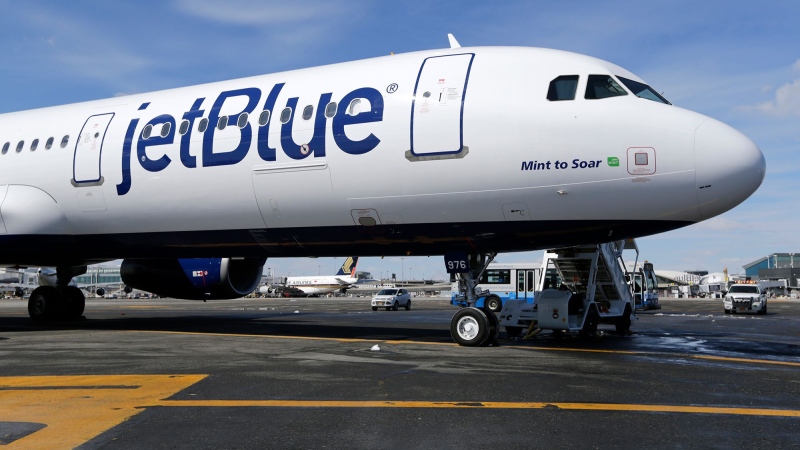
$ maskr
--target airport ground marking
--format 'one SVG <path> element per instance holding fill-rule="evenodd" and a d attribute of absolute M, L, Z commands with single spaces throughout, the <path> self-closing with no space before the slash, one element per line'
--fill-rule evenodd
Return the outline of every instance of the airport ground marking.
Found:
<path fill-rule="evenodd" d="M 704 414 L 795 418 L 800 417 L 800 410 L 714 406 L 606 403 L 555 402 L 452 401 L 324 400 L 169 400 L 172 396 L 205 379 L 209 375 L 197 374 L 156 375 L 85 375 L 63 376 L 22 376 L 0 377 L 0 422 L 38 424 L 46 426 L 5 445 L 6 449 L 53 448 L 69 448 L 79 446 L 148 408 L 253 408 L 348 408 L 389 409 L 393 408 L 494 410 L 499 409 L 538 410 L 605 411 L 643 413 Z"/>
<path fill-rule="evenodd" d="M 793 367 L 800 367 L 800 362 L 780 361 L 716 356 L 710 355 L 696 355 L 681 353 L 672 353 L 646 352 L 626 350 L 592 349 L 564 347 L 518 346 L 504 346 L 516 350 L 539 351 L 548 351 L 582 353 L 613 354 L 641 356 L 667 356 L 740 363 L 778 365 Z M 253 334 L 241 334 L 173 331 L 143 330 L 134 330 L 138 333 L 151 333 L 229 337 L 245 337 L 277 339 L 323 341 L 350 343 L 374 343 L 392 345 L 431 345 L 436 346 L 461 347 L 457 343 L 426 341 L 373 339 L 361 338 L 335 338 L 304 336 L 289 336 Z"/>
<path fill-rule="evenodd" d="M 86 442 L 144 410 L 140 406 L 161 401 L 204 379 L 207 375 L 172 375 L 86 375 L 64 376 L 22 376 L 0 377 L 0 422 L 13 423 L 25 422 L 46 425 L 45 427 L 2 446 L 7 449 L 73 448 Z"/>
<path fill-rule="evenodd" d="M 627 404 L 560 402 L 498 402 L 466 401 L 460 402 L 448 401 L 444 402 L 430 401 L 351 401 L 329 400 L 166 400 L 151 406 L 174 407 L 229 407 L 302 408 L 407 408 L 432 409 L 548 409 L 594 411 L 641 412 L 736 415 L 786 417 L 800 417 L 800 410 L 705 406 L 677 405 Z"/>

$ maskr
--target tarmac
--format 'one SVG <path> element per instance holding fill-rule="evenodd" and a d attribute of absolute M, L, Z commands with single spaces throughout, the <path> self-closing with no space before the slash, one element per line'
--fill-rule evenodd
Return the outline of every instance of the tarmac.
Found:
<path fill-rule="evenodd" d="M 768 315 L 723 314 L 721 299 L 666 299 L 661 310 L 638 313 L 630 335 L 617 335 L 612 327 L 601 325 L 598 339 L 589 340 L 543 332 L 526 342 L 501 335 L 496 346 L 473 348 L 456 346 L 449 335 L 450 317 L 458 310 L 445 299 L 413 298 L 411 311 L 370 311 L 369 299 L 314 298 L 308 299 L 245 299 L 207 303 L 165 299 L 144 300 L 88 299 L 84 321 L 33 324 L 27 316 L 25 300 L 0 300 L 0 446 L 10 449 L 27 448 L 404 448 L 800 448 L 800 301 L 771 298 Z"/>

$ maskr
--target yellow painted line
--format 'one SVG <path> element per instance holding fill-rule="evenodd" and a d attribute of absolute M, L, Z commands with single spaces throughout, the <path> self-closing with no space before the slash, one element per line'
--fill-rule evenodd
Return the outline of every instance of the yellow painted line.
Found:
<path fill-rule="evenodd" d="M 687 406 L 675 405 L 619 404 L 595 403 L 553 402 L 462 402 L 402 401 L 344 401 L 330 400 L 326 401 L 300 400 L 166 400 L 151 406 L 178 407 L 272 407 L 295 408 L 412 408 L 435 409 L 551 409 L 594 411 L 660 412 L 696 414 L 714 414 L 789 417 L 800 417 L 800 410 L 724 407 Z"/>
<path fill-rule="evenodd" d="M 44 428 L 2 447 L 10 449 L 75 448 L 142 411 L 141 405 L 158 402 L 202 380 L 208 375 L 121 375 L 93 376 L 56 376 L 0 377 L 0 422 L 29 422 L 46 424 Z"/>
<path fill-rule="evenodd" d="M 457 343 L 404 340 L 365 339 L 359 338 L 335 338 L 300 336 L 263 335 L 259 334 L 239 334 L 196 332 L 162 331 L 154 330 L 133 330 L 130 332 L 141 333 L 147 333 L 228 337 L 244 337 L 274 339 L 321 341 L 348 343 L 381 343 L 393 345 L 426 345 L 456 347 L 460 347 Z M 709 355 L 697 355 L 674 353 L 644 352 L 636 351 L 553 347 L 528 346 L 506 346 L 506 348 L 512 348 L 516 350 L 545 351 L 581 353 L 615 354 L 649 356 L 664 356 L 714 360 L 732 362 L 791 366 L 792 367 L 800 367 L 800 363 L 768 360 L 727 357 L 721 357 Z"/>
<path fill-rule="evenodd" d="M 152 330 L 133 330 L 130 332 L 141 333 L 174 334 L 179 335 L 193 335 L 223 337 L 246 337 L 257 338 L 280 339 L 297 340 L 324 341 L 348 343 L 371 343 L 404 344 L 435 345 L 444 346 L 459 346 L 455 343 L 416 341 L 356 338 L 329 338 L 323 337 L 301 336 L 262 335 L 260 334 L 237 334 L 219 333 L 197 332 L 164 331 Z"/>
<path fill-rule="evenodd" d="M 693 358 L 702 359 L 731 362 L 748 363 L 763 364 L 782 365 L 796 367 L 800 367 L 800 363 L 795 362 L 775 361 L 771 360 L 755 359 L 738 358 L 730 357 L 724 357 L 708 355 L 689 355 Z"/>

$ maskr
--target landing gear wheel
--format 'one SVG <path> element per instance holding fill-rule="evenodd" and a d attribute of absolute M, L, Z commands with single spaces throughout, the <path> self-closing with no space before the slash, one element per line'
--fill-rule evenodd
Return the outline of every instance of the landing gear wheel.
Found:
<path fill-rule="evenodd" d="M 511 338 L 515 338 L 520 337 L 523 331 L 523 327 L 507 326 L 506 325 L 505 330 L 507 335 Z"/>
<path fill-rule="evenodd" d="M 407 311 L 411 309 L 411 300 L 409 299 L 405 306 L 405 308 Z"/>
<path fill-rule="evenodd" d="M 618 334 L 622 335 L 626 335 L 630 334 L 631 322 L 631 312 L 630 308 L 626 306 L 625 311 L 622 316 L 616 319 L 615 323 L 615 327 Z"/>
<path fill-rule="evenodd" d="M 495 314 L 487 308 L 482 308 L 481 311 L 486 315 L 489 326 L 487 337 L 486 341 L 480 345 L 485 346 L 492 345 L 496 340 L 499 334 L 499 322 Z"/>
<path fill-rule="evenodd" d="M 452 338 L 460 345 L 474 347 L 482 345 L 489 338 L 489 320 L 484 312 L 477 308 L 470 307 L 461 309 L 452 317 L 450 329 Z"/>
<path fill-rule="evenodd" d="M 33 321 L 40 322 L 51 318 L 56 313 L 57 305 L 57 292 L 55 288 L 50 286 L 40 286 L 33 291 L 28 302 L 28 309 L 29 315 Z"/>
<path fill-rule="evenodd" d="M 392 310 L 395 311 L 399 310 L 398 309 L 398 303 L 399 302 L 395 301 L 392 306 Z"/>
<path fill-rule="evenodd" d="M 502 302 L 499 296 L 495 295 L 490 295 L 485 298 L 484 304 L 486 308 L 493 312 L 500 312 L 502 309 Z"/>
<path fill-rule="evenodd" d="M 65 319 L 77 319 L 81 317 L 85 308 L 85 296 L 78 287 L 70 286 L 65 289 L 65 308 L 63 312 Z"/>
<path fill-rule="evenodd" d="M 582 330 L 580 332 L 581 337 L 592 339 L 597 338 L 598 315 L 595 309 L 593 307 L 587 314 Z"/>

